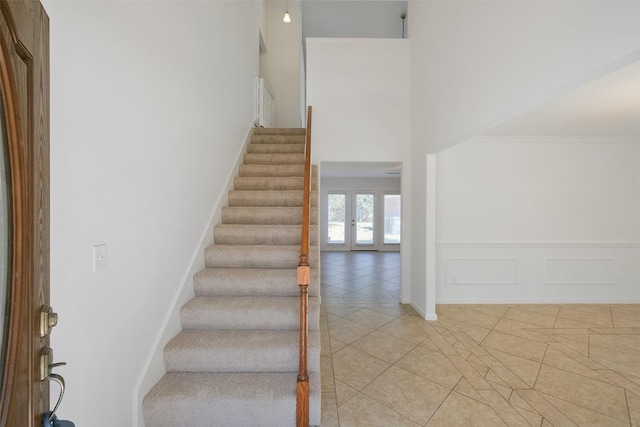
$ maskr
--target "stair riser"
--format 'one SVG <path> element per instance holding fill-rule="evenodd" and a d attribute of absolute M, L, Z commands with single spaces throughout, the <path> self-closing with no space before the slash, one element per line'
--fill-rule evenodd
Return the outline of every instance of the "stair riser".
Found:
<path fill-rule="evenodd" d="M 305 160 L 304 154 L 244 154 L 244 164 L 274 165 L 297 165 L 304 164 Z"/>
<path fill-rule="evenodd" d="M 299 357 L 299 335 L 296 330 L 288 332 L 286 336 L 279 331 L 275 334 L 263 331 L 197 331 L 189 330 L 181 333 L 168 343 L 164 351 L 164 357 L 167 372 L 294 372 L 298 369 Z M 320 366 L 320 343 L 319 331 L 310 331 L 308 341 L 319 345 L 310 344 L 308 348 L 308 372 L 319 372 Z M 256 348 L 260 348 L 261 352 L 255 352 Z"/>
<path fill-rule="evenodd" d="M 259 127 L 253 129 L 253 135 L 306 135 L 306 128 L 267 128 Z"/>
<path fill-rule="evenodd" d="M 299 260 L 300 249 L 298 245 L 214 245 L 205 249 L 205 262 L 207 268 L 270 268 L 285 269 L 289 268 L 293 269 L 297 268 Z M 311 268 L 318 268 L 319 264 L 319 252 L 316 247 L 310 247 L 309 262 Z"/>
<path fill-rule="evenodd" d="M 196 297 L 181 307 L 180 314 L 183 329 L 229 329 L 252 330 L 299 330 L 299 299 L 295 297 L 282 298 L 271 297 L 270 304 L 257 305 L 251 298 L 233 297 L 216 299 L 203 297 Z M 309 329 L 317 329 L 319 324 L 319 304 L 316 297 L 309 297 L 308 319 Z"/>
<path fill-rule="evenodd" d="M 197 273 L 194 277 L 194 287 L 196 296 L 224 297 L 231 296 L 258 297 L 262 296 L 293 297 L 300 295 L 296 269 L 256 269 L 248 270 L 215 268 L 217 269 L 205 269 Z M 311 269 L 311 282 L 308 289 L 310 297 L 318 296 L 320 291 L 320 277 L 318 269 Z"/>
<path fill-rule="evenodd" d="M 266 245 L 299 245 L 301 242 L 301 226 L 275 226 L 269 227 L 238 225 L 219 225 L 214 228 L 215 244 Z M 310 245 L 318 245 L 318 225 L 310 226 Z"/>
<path fill-rule="evenodd" d="M 280 191 L 285 190 L 304 190 L 304 178 L 300 177 L 238 177 L 234 179 L 234 186 L 235 190 L 276 190 Z M 310 185 L 312 191 L 318 191 L 318 183 L 317 178 L 312 178 Z"/>
<path fill-rule="evenodd" d="M 292 373 L 255 374 L 215 373 L 210 374 L 196 373 L 169 373 L 153 388 L 143 401 L 143 413 L 146 427 L 235 427 L 296 426 L 296 372 Z M 310 392 L 310 400 L 309 411 L 310 425 L 320 425 L 321 388 L 320 383 L 320 374 L 312 372 L 309 376 Z"/>
<path fill-rule="evenodd" d="M 277 225 L 300 225 L 302 218 L 302 208 L 283 208 L 273 207 L 267 208 L 245 207 L 231 207 L 222 209 L 222 224 L 254 224 Z M 310 221 L 313 226 L 318 224 L 318 208 L 311 208 L 310 213 Z"/>
<path fill-rule="evenodd" d="M 243 165 L 240 166 L 239 173 L 239 177 L 294 177 L 304 177 L 304 165 Z M 312 165 L 312 170 L 311 172 L 313 178 L 318 176 L 316 165 Z"/>
<path fill-rule="evenodd" d="M 306 135 L 257 135 L 253 134 L 251 138 L 251 144 L 281 144 L 283 145 L 288 144 L 305 144 L 306 140 Z"/>
<path fill-rule="evenodd" d="M 262 144 L 250 143 L 247 148 L 247 153 L 252 154 L 301 154 L 305 153 L 305 144 Z"/>
<path fill-rule="evenodd" d="M 265 190 L 261 191 L 257 190 L 233 190 L 228 193 L 228 200 L 229 206 L 234 207 L 246 206 L 249 207 L 301 207 L 303 200 L 303 191 L 299 190 L 283 191 Z M 310 195 L 311 199 L 311 207 L 317 207 L 318 197 L 317 192 L 312 191 Z"/>
<path fill-rule="evenodd" d="M 304 177 L 304 165 L 241 165 L 239 171 L 239 176 L 242 177 Z"/>

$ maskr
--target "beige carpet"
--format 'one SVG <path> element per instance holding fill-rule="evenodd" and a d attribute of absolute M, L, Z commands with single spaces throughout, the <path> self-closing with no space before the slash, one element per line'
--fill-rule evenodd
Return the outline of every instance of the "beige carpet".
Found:
<path fill-rule="evenodd" d="M 164 348 L 166 374 L 144 398 L 143 409 L 146 427 L 295 426 L 296 382 L 298 367 L 299 290 L 296 274 L 300 245 L 305 129 L 271 129 L 255 128 L 239 173 L 228 196 L 229 205 L 222 210 L 222 223 L 214 227 L 215 244 L 205 250 L 206 269 L 194 276 L 195 297 L 181 308 L 182 331 Z M 309 321 L 310 425 L 320 425 L 320 363 L 318 246 L 317 183 L 315 177 L 312 181 L 310 255 L 312 279 L 309 289 Z"/>

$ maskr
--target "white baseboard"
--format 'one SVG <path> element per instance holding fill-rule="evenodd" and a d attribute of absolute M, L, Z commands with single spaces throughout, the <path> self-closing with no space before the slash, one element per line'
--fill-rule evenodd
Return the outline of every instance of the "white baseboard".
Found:
<path fill-rule="evenodd" d="M 510 299 L 489 298 L 485 299 L 438 299 L 435 304 L 522 304 L 640 304 L 640 298 L 524 298 Z"/>
<path fill-rule="evenodd" d="M 420 315 L 422 318 L 428 321 L 437 321 L 437 316 L 436 314 L 430 315 L 427 314 L 426 311 L 419 307 L 419 305 L 414 302 L 410 300 L 409 302 L 401 302 L 404 304 L 408 304 L 412 306 Z"/>

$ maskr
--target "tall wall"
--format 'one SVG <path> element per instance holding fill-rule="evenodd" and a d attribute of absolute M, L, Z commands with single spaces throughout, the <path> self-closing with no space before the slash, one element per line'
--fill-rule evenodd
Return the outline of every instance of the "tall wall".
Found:
<path fill-rule="evenodd" d="M 640 302 L 640 181 L 640 140 L 487 137 L 464 142 L 437 155 L 437 241 L 438 253 L 437 276 L 437 301 L 443 303 L 486 302 L 490 303 L 509 302 Z"/>
<path fill-rule="evenodd" d="M 210 225 L 211 215 L 224 196 L 225 183 L 252 123 L 253 78 L 258 73 L 258 52 L 259 2 L 242 1 L 190 2 L 108 2 L 44 1 L 51 24 L 51 302 L 61 318 L 51 337 L 56 362 L 67 361 L 67 367 L 56 368 L 67 380 L 67 390 L 58 415 L 79 425 L 100 427 L 138 425 L 135 389 L 179 289 L 189 281 L 189 268 L 203 256 L 196 250 Z M 92 272 L 92 247 L 99 244 L 107 244 L 107 270 Z"/>
<path fill-rule="evenodd" d="M 640 27 L 638 23 L 640 3 L 631 1 L 553 2 L 525 1 L 514 2 L 494 1 L 422 1 L 409 1 L 411 52 L 411 98 L 412 218 L 423 218 L 427 209 L 427 155 L 443 149 L 524 112 L 640 57 Z M 435 239 L 427 239 L 427 221 L 413 221 L 412 226 L 413 239 L 410 250 L 412 267 L 412 293 L 417 295 L 436 283 L 428 280 L 424 266 L 428 248 L 435 249 Z"/>
<path fill-rule="evenodd" d="M 313 105 L 313 153 L 315 161 L 353 161 L 364 162 L 381 161 L 390 162 L 407 160 L 410 134 L 410 77 L 409 66 L 410 44 L 409 40 L 391 39 L 312 39 L 307 39 L 307 97 L 309 105 Z"/>
<path fill-rule="evenodd" d="M 299 1 L 282 1 L 270 0 L 266 2 L 267 30 L 266 52 L 260 53 L 260 76 L 264 78 L 274 93 L 276 100 L 276 127 L 302 127 L 300 103 L 301 99 L 300 93 L 302 38 L 302 19 Z M 289 11 L 291 19 L 291 23 L 283 23 L 285 9 Z"/>

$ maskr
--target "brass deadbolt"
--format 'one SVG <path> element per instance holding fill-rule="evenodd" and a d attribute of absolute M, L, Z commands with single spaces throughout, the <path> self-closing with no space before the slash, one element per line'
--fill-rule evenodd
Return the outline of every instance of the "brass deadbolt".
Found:
<path fill-rule="evenodd" d="M 58 321 L 58 314 L 53 311 L 52 307 L 48 305 L 44 305 L 41 310 L 40 315 L 40 337 L 43 338 L 47 336 L 51 333 L 52 328 L 56 326 Z"/>

